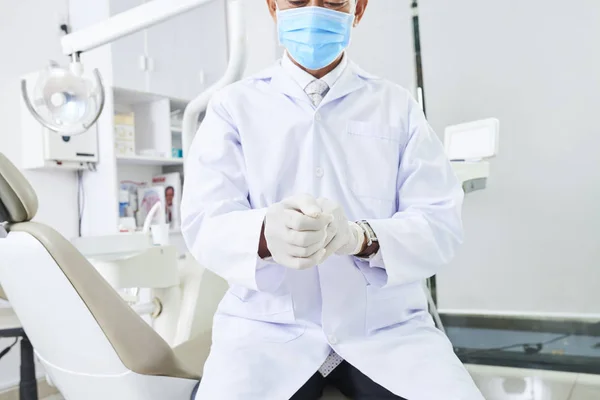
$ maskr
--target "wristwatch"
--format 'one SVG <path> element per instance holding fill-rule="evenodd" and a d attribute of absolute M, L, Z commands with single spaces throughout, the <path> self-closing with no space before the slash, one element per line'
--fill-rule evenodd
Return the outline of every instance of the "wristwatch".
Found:
<path fill-rule="evenodd" d="M 374 242 L 378 242 L 378 239 L 375 233 L 368 222 L 365 220 L 363 220 L 356 223 L 363 229 L 363 230 L 367 239 L 367 247 L 368 247 L 372 246 Z"/>

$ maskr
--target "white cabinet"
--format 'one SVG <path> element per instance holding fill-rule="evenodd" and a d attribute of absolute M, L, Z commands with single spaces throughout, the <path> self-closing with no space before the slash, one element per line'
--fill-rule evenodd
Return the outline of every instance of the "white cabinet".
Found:
<path fill-rule="evenodd" d="M 147 39 L 147 52 L 150 69 L 150 76 L 148 82 L 148 92 L 173 97 L 178 97 L 173 94 L 178 92 L 178 82 L 185 79 L 180 72 L 180 62 L 176 56 L 178 52 L 176 40 L 176 30 L 182 17 L 179 16 L 150 28 L 146 31 Z"/>
<path fill-rule="evenodd" d="M 216 0 L 164 23 L 158 25 L 147 30 L 148 55 L 150 62 L 149 92 L 173 98 L 188 100 L 197 96 L 204 88 L 207 81 L 213 81 L 223 74 L 226 67 L 227 55 L 227 45 L 226 12 L 224 2 L 220 0 Z"/>
<path fill-rule="evenodd" d="M 189 100 L 195 97 L 209 84 L 219 78 L 226 68 L 227 50 L 226 8 L 223 0 L 215 0 L 194 10 L 114 42 L 111 46 L 113 63 L 113 86 L 138 92 L 145 92 L 178 99 Z M 110 11 L 113 15 L 143 4 L 145 0 L 110 0 Z"/>
<path fill-rule="evenodd" d="M 141 31 L 115 41 L 111 45 L 113 64 L 113 86 L 126 89 L 142 92 L 148 91 L 147 82 L 147 72 L 143 67 L 142 63 L 146 55 L 146 33 Z M 114 15 L 143 4 L 144 0 L 110 0 L 110 14 Z"/>
<path fill-rule="evenodd" d="M 182 63 L 178 68 L 184 76 L 189 77 L 186 82 L 182 82 L 181 91 L 185 99 L 196 97 L 205 87 L 207 83 L 212 83 L 222 76 L 227 66 L 228 52 L 226 9 L 224 2 L 220 1 L 214 1 L 188 14 L 182 16 L 182 23 L 177 32 L 177 46 L 181 54 Z M 216 24 L 214 20 L 222 22 Z"/>

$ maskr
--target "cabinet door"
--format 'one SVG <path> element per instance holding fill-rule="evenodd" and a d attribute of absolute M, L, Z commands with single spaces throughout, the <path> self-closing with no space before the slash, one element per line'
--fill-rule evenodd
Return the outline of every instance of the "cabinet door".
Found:
<path fill-rule="evenodd" d="M 144 31 L 141 31 L 120 39 L 111 44 L 113 68 L 113 84 L 115 87 L 137 91 L 144 92 L 148 90 L 147 83 L 147 71 L 143 68 L 142 61 L 146 54 L 145 50 L 146 35 Z M 110 12 L 111 16 L 128 10 L 144 3 L 144 0 L 110 0 Z"/>
<path fill-rule="evenodd" d="M 148 53 L 152 65 L 149 82 L 150 92 L 159 94 L 178 99 L 189 100 L 194 98 L 206 87 L 221 77 L 227 65 L 227 37 L 225 3 L 220 0 L 209 3 L 157 26 L 148 29 Z"/>

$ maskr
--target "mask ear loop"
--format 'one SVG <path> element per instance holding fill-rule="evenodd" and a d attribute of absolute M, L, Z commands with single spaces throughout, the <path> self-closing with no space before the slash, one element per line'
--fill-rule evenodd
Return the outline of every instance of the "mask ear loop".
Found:
<path fill-rule="evenodd" d="M 356 28 L 358 26 L 359 22 L 357 18 L 356 12 L 357 8 L 357 1 L 359 0 L 351 0 L 353 5 L 353 6 L 350 13 L 354 15 L 353 26 L 353 28 Z"/>

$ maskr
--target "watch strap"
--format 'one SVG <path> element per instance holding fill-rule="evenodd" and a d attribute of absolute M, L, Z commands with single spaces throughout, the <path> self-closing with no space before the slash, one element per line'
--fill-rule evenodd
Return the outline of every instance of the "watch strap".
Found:
<path fill-rule="evenodd" d="M 367 239 L 367 246 L 370 247 L 374 242 L 378 242 L 378 239 L 374 231 L 370 225 L 367 220 L 363 220 L 356 223 L 363 229 L 365 236 Z"/>

